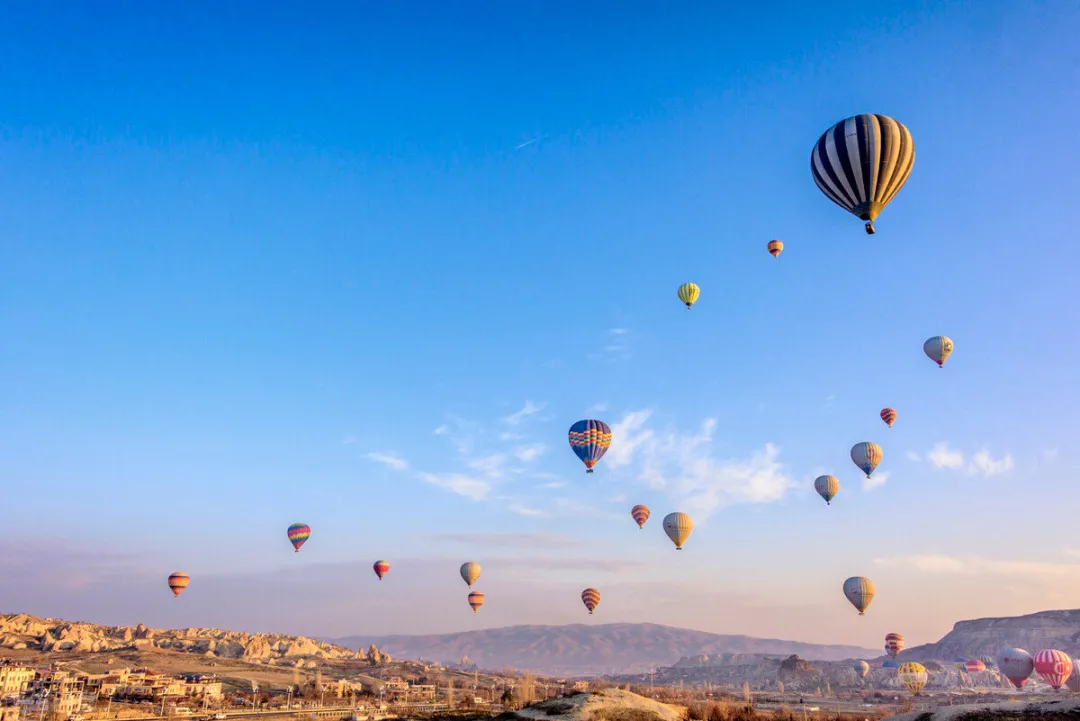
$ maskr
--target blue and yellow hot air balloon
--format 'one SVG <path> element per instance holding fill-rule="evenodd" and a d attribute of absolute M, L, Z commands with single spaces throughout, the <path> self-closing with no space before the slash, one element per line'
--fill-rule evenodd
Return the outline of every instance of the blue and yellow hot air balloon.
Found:
<path fill-rule="evenodd" d="M 858 467 L 866 474 L 866 478 L 871 478 L 871 475 L 882 460 L 882 450 L 878 444 L 871 442 L 866 441 L 855 444 L 850 451 L 850 456 L 854 464 Z"/>
<path fill-rule="evenodd" d="M 607 451 L 611 444 L 612 436 L 610 427 L 605 423 L 599 420 L 585 419 L 577 422 L 571 426 L 568 435 L 570 445 L 572 450 L 585 465 L 588 473 L 594 473 L 593 468 Z"/>
<path fill-rule="evenodd" d="M 831 500 L 838 492 L 840 487 L 838 479 L 831 475 L 823 475 L 816 478 L 814 484 L 815 489 L 820 496 L 826 501 L 827 505 L 831 505 Z"/>

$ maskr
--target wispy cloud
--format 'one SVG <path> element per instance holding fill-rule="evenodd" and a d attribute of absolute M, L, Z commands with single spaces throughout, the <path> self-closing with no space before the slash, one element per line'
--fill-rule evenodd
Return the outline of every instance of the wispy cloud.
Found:
<path fill-rule="evenodd" d="M 970 476 L 980 475 L 984 477 L 989 477 L 1003 474 L 1014 468 L 1014 462 L 1011 454 L 1007 453 L 999 458 L 994 458 L 987 449 L 982 449 L 971 455 L 969 459 L 965 460 L 965 455 L 962 451 L 951 448 L 947 442 L 938 442 L 925 458 L 938 469 L 958 470 Z M 918 460 L 918 454 L 909 452 L 909 459 Z"/>
<path fill-rule="evenodd" d="M 720 459 L 714 456 L 712 445 L 716 420 L 708 417 L 697 432 L 681 433 L 672 430 L 658 432 L 647 426 L 652 411 L 640 410 L 628 413 L 612 427 L 613 443 L 604 460 L 611 469 L 628 468 L 636 478 L 653 488 L 667 490 L 682 509 L 703 519 L 717 510 L 736 503 L 765 503 L 780 500 L 795 483 L 778 461 L 779 448 L 771 443 L 743 458 Z"/>
<path fill-rule="evenodd" d="M 909 460 L 917 462 L 922 460 L 921 455 L 914 451 L 908 450 L 906 452 L 906 456 Z"/>
<path fill-rule="evenodd" d="M 508 424 L 516 426 L 521 423 L 524 419 L 541 411 L 546 407 L 546 403 L 536 404 L 527 399 L 522 409 L 504 418 L 503 421 Z"/>
<path fill-rule="evenodd" d="M 503 466 L 506 460 L 505 455 L 497 453 L 471 459 L 467 461 L 468 467 L 490 478 L 500 478 L 503 473 Z"/>
<path fill-rule="evenodd" d="M 886 568 L 908 569 L 927 574 L 991 574 L 1007 576 L 1050 577 L 1061 576 L 1075 576 L 1080 570 L 1080 564 L 1042 561 L 989 559 L 975 556 L 971 557 L 962 557 L 930 553 L 932 554 L 916 554 L 874 559 L 874 565 Z"/>
<path fill-rule="evenodd" d="M 862 483 L 863 489 L 869 491 L 884 485 L 889 480 L 889 472 L 885 471 L 878 471 L 873 474 L 871 478 L 863 478 Z"/>
<path fill-rule="evenodd" d="M 519 150 L 539 142 L 540 140 L 544 139 L 549 136 L 545 135 L 541 135 L 531 139 L 523 142 L 514 147 L 514 150 Z"/>
<path fill-rule="evenodd" d="M 523 463 L 529 463 L 538 459 L 547 449 L 544 444 L 538 443 L 530 445 L 517 447 L 514 451 L 515 457 Z"/>
<path fill-rule="evenodd" d="M 418 477 L 426 483 L 452 491 L 457 494 L 477 500 L 482 500 L 486 498 L 491 489 L 490 485 L 485 480 L 469 475 L 461 473 L 441 473 L 419 472 Z"/>
<path fill-rule="evenodd" d="M 521 516 L 532 517 L 547 517 L 551 514 L 543 510 L 527 506 L 523 504 L 514 503 L 508 507 L 510 511 Z"/>
<path fill-rule="evenodd" d="M 565 481 L 551 481 L 546 483 L 541 484 L 537 487 L 541 489 L 553 489 L 564 488 L 569 484 Z"/>
<path fill-rule="evenodd" d="M 429 536 L 436 540 L 454 542 L 469 545 L 478 545 L 494 547 L 535 548 L 543 549 L 559 547 L 564 548 L 570 548 L 579 546 L 572 538 L 560 534 L 544 533 L 437 533 Z"/>
<path fill-rule="evenodd" d="M 366 457 L 371 460 L 390 467 L 397 470 L 404 470 L 408 469 L 408 464 L 405 460 L 394 454 L 390 453 L 374 452 L 366 453 Z"/>
<path fill-rule="evenodd" d="M 590 414 L 595 413 L 600 413 L 608 411 L 608 404 L 602 402 L 594 404 L 588 408 L 586 412 Z"/>
<path fill-rule="evenodd" d="M 628 334 L 628 329 L 622 328 L 612 328 L 608 330 L 609 334 L 619 336 Z"/>
<path fill-rule="evenodd" d="M 358 440 L 355 436 L 347 435 L 342 441 L 342 445 L 348 445 L 355 444 Z"/>
<path fill-rule="evenodd" d="M 600 352 L 588 354 L 589 359 L 626 360 L 631 357 L 628 328 L 609 328 L 603 341 L 603 345 Z"/>

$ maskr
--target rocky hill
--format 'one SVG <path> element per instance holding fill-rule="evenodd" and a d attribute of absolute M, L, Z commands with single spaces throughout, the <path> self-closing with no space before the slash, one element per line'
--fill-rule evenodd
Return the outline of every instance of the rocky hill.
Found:
<path fill-rule="evenodd" d="M 547 700 L 499 717 L 508 721 L 523 719 L 530 721 L 594 721 L 601 719 L 608 721 L 682 721 L 685 717 L 685 708 L 666 704 L 624 690 L 614 689 L 605 689 L 600 691 Z"/>
<path fill-rule="evenodd" d="M 1080 717 L 1080 701 L 1065 699 L 1062 700 L 1020 703 L 1013 702 L 1001 703 L 975 704 L 960 706 L 942 706 L 929 711 L 921 710 L 891 717 L 886 721 L 993 721 L 1007 719 L 1011 721 L 1077 721 Z"/>
<path fill-rule="evenodd" d="M 303 637 L 263 633 L 253 634 L 212 629 L 193 628 L 169 630 L 147 628 L 143 625 L 111 627 L 88 623 L 39 618 L 23 614 L 0 615 L 0 649 L 24 649 L 48 652 L 94 653 L 124 650 L 151 650 L 155 648 L 221 658 L 238 659 L 254 663 L 311 667 L 319 660 L 357 658 L 359 653 L 336 645 Z"/>
<path fill-rule="evenodd" d="M 640 673 L 652 667 L 672 665 L 684 657 L 705 654 L 773 654 L 785 656 L 797 654 L 805 658 L 832 660 L 877 656 L 881 652 L 850 646 L 822 645 L 735 635 L 723 635 L 646 623 L 550 626 L 526 625 L 439 635 L 352 636 L 333 640 L 337 644 L 355 647 L 372 643 L 396 657 L 415 659 L 419 657 L 448 663 L 467 656 L 481 668 L 492 670 L 509 666 L 551 675 L 567 676 L 602 673 Z"/>
<path fill-rule="evenodd" d="M 899 656 L 900 660 L 951 660 L 957 657 L 977 658 L 984 655 L 994 656 L 1004 646 L 1022 647 L 1032 653 L 1045 648 L 1056 648 L 1075 657 L 1080 655 L 1080 609 L 1045 611 L 1017 617 L 988 618 L 956 622 L 952 631 L 937 642 L 905 649 Z"/>

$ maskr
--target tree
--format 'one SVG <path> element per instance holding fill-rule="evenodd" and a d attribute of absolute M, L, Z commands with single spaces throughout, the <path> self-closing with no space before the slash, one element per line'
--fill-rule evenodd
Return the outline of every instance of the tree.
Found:
<path fill-rule="evenodd" d="M 778 692 L 781 694 L 785 693 L 785 689 L 784 684 L 783 682 L 778 682 L 777 686 L 778 688 Z"/>
<path fill-rule="evenodd" d="M 744 701 L 748 704 L 752 704 L 752 695 L 749 682 L 745 680 L 743 687 L 743 693 Z"/>
<path fill-rule="evenodd" d="M 831 684 L 827 681 L 826 681 L 824 694 L 828 697 L 832 695 Z"/>

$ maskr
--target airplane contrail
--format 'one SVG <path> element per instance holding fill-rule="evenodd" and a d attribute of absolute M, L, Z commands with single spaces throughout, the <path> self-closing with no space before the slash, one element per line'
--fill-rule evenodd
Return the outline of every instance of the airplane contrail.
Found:
<path fill-rule="evenodd" d="M 532 144 L 536 143 L 540 140 L 546 137 L 546 135 L 543 135 L 536 138 L 527 141 L 516 146 L 514 149 L 517 150 Z"/>

